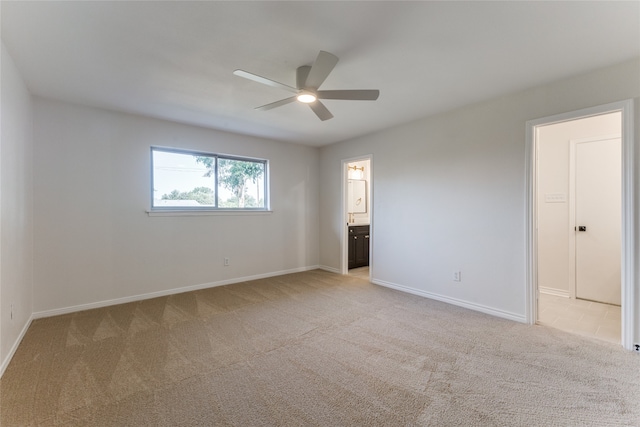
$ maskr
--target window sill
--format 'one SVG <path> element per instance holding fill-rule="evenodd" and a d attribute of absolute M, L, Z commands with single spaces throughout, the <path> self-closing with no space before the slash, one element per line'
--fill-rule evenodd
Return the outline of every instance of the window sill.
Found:
<path fill-rule="evenodd" d="M 160 210 L 147 210 L 146 212 L 150 217 L 155 216 L 245 216 L 264 215 L 273 214 L 272 210 L 237 210 L 232 209 L 218 210 L 191 210 L 169 209 L 164 209 Z"/>

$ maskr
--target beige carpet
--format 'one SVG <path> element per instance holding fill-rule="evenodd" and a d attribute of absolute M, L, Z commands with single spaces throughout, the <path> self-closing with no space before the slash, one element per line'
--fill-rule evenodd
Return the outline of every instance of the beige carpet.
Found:
<path fill-rule="evenodd" d="M 640 357 L 611 344 L 600 343 L 545 327 L 531 327 L 372 285 L 361 279 L 318 271 L 310 271 L 34 321 L 0 383 L 0 425 L 157 426 L 457 426 L 583 426 L 640 425 Z"/>

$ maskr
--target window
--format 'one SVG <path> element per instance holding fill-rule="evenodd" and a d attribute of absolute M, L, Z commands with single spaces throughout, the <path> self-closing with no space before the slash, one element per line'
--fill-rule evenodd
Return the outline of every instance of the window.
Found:
<path fill-rule="evenodd" d="M 253 159 L 174 149 L 151 147 L 152 173 L 152 210 L 268 210 L 267 160 Z"/>

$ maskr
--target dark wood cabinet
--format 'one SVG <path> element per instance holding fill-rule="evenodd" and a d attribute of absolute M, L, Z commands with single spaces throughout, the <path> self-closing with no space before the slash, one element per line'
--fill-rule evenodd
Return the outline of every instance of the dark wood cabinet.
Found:
<path fill-rule="evenodd" d="M 368 224 L 363 226 L 349 226 L 348 229 L 349 236 L 348 259 L 348 268 L 350 269 L 369 265 L 369 248 L 370 234 L 369 232 L 370 228 Z"/>

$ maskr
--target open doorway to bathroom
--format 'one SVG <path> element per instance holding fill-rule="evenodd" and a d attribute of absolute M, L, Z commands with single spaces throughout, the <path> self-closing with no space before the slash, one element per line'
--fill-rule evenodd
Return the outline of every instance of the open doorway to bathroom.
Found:
<path fill-rule="evenodd" d="M 372 167 L 370 155 L 365 157 L 343 160 L 343 208 L 344 220 L 342 270 L 343 274 L 347 274 L 370 280 L 372 263 L 371 249 L 372 209 L 371 191 L 372 187 Z"/>

